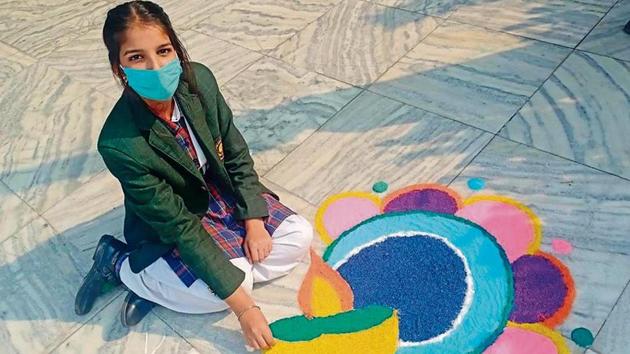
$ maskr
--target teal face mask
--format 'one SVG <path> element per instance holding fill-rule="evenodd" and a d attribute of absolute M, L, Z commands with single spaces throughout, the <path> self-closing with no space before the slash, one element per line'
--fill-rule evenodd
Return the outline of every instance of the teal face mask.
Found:
<path fill-rule="evenodd" d="M 171 98 L 176 91 L 182 70 L 179 58 L 175 58 L 166 65 L 156 70 L 139 69 L 129 68 L 122 68 L 127 78 L 128 85 L 141 96 L 148 99 L 163 101 Z"/>

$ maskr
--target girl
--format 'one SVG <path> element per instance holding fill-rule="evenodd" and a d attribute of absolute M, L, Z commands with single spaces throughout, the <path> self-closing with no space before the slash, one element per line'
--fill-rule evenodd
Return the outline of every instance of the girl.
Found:
<path fill-rule="evenodd" d="M 267 281 L 287 274 L 306 254 L 312 238 L 312 228 L 306 220 L 279 202 L 276 195 L 260 183 L 245 141 L 233 123 L 231 111 L 221 94 L 211 71 L 202 64 L 191 62 L 163 9 L 150 1 L 131 1 L 109 10 L 103 29 L 103 38 L 113 73 L 124 87 L 123 92 L 104 124 L 98 142 L 98 150 L 110 172 L 119 180 L 125 197 L 124 243 L 106 234 L 100 239 L 93 257 L 94 263 L 77 294 L 75 306 L 78 315 L 89 312 L 104 285 L 122 283 L 129 291 L 122 308 L 121 319 L 124 326 L 135 326 L 157 304 L 182 313 L 207 313 L 232 309 L 238 318 L 247 344 L 257 349 L 269 348 L 274 343 L 267 320 L 250 295 L 253 283 Z"/>

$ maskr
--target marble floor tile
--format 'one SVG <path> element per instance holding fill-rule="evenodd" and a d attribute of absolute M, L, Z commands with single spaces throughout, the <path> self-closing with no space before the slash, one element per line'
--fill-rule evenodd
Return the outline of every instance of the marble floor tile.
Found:
<path fill-rule="evenodd" d="M 630 0 L 622 0 L 617 3 L 596 27 L 592 31 L 580 45 L 579 49 L 628 61 L 630 61 L 630 36 L 623 31 L 624 26 L 630 19 Z"/>
<path fill-rule="evenodd" d="M 37 213 L 28 205 L 21 200 L 16 194 L 7 187 L 4 183 L 0 182 L 0 215 L 3 215 L 0 219 L 0 242 L 1 242 L 10 237 L 24 226 L 37 217 Z"/>
<path fill-rule="evenodd" d="M 373 183 L 382 180 L 387 182 L 392 190 L 415 183 L 426 182 L 448 183 L 490 139 L 490 134 L 369 92 L 364 92 L 268 173 L 265 177 L 314 205 L 318 205 L 327 196 L 349 190 L 371 190 Z"/>
<path fill-rule="evenodd" d="M 630 145 L 627 140 L 630 129 L 630 63 L 583 52 L 576 52 L 570 56 L 533 97 L 507 125 L 499 134 L 514 140 L 630 179 Z"/>
<path fill-rule="evenodd" d="M 273 49 L 319 17 L 341 0 L 304 0 L 300 1 L 286 0 L 221 0 L 213 2 L 213 6 L 206 10 L 206 17 L 192 28 L 204 33 L 217 37 L 256 51 L 267 51 Z"/>
<path fill-rule="evenodd" d="M 64 199 L 57 203 L 42 215 L 59 234 L 65 245 L 71 252 L 70 256 L 82 274 L 87 274 L 92 264 L 92 256 L 97 243 L 102 235 L 107 234 L 123 239 L 122 233 L 124 216 L 123 195 L 119 182 L 107 171 L 103 171 L 72 192 Z"/>
<path fill-rule="evenodd" d="M 628 285 L 622 294 L 609 317 L 607 319 L 604 325 L 598 334 L 592 347 L 599 352 L 609 354 L 622 354 L 627 353 L 630 340 L 628 337 L 628 322 L 630 318 L 630 285 Z"/>
<path fill-rule="evenodd" d="M 234 121 L 248 143 L 256 164 L 256 170 L 262 175 L 294 149 L 352 99 L 360 93 L 359 89 L 312 72 L 297 68 L 272 58 L 264 58 L 234 78 L 221 89 L 234 114 Z"/>
<path fill-rule="evenodd" d="M 575 327 L 584 327 L 596 333 L 601 327 L 622 291 L 630 279 L 630 241 L 626 231 L 630 226 L 630 182 L 520 144 L 496 137 L 473 161 L 451 185 L 464 196 L 474 194 L 466 186 L 467 179 L 474 177 L 486 178 L 487 189 L 474 193 L 483 194 L 500 194 L 520 201 L 532 209 L 543 223 L 543 251 L 552 252 L 550 243 L 554 237 L 568 240 L 574 248 L 570 255 L 556 255 L 570 270 L 576 285 L 576 296 L 571 314 L 559 328 L 567 338 Z"/>
<path fill-rule="evenodd" d="M 7 129 L 9 133 L 0 144 L 0 179 L 38 212 L 42 213 L 90 178 L 106 168 L 96 150 L 96 142 L 102 125 L 114 103 L 113 99 L 90 90 L 57 72 L 54 76 L 57 81 L 38 86 L 35 80 L 51 75 L 38 75 L 34 73 L 25 76 L 23 83 L 14 89 L 24 94 L 20 95 L 10 93 L 0 96 L 0 106 L 11 112 L 16 112 L 12 120 L 1 120 L 0 129 Z M 18 105 L 27 104 L 26 110 Z M 61 107 L 63 101 L 71 102 Z M 43 91 L 46 87 L 50 88 L 49 92 Z M 3 88 L 0 94 L 7 93 Z M 16 100 L 7 103 L 12 97 Z M 31 87 L 31 94 L 26 94 Z"/>
<path fill-rule="evenodd" d="M 210 68 L 217 79 L 220 86 L 234 77 L 254 62 L 263 56 L 258 53 L 216 38 L 191 30 L 181 33 L 180 37 L 190 56 L 192 61 L 201 62 Z"/>
<path fill-rule="evenodd" d="M 368 0 L 371 2 L 378 3 L 383 5 L 402 9 L 422 13 L 428 15 L 446 18 L 452 14 L 458 7 L 469 2 L 471 0 Z"/>
<path fill-rule="evenodd" d="M 5 80 L 0 83 L 0 107 L 6 116 L 15 118 L 20 117 L 26 112 L 39 112 L 45 115 L 49 115 L 67 105 L 78 98 L 90 92 L 90 87 L 74 80 L 60 71 L 39 62 L 30 66 Z M 8 134 L 30 129 L 41 122 L 27 119 L 27 123 L 21 121 L 25 119 L 0 119 L 0 131 Z M 29 124 L 28 128 L 24 124 Z"/>
<path fill-rule="evenodd" d="M 457 11 L 451 15 L 450 19 L 460 22 L 472 24 L 523 36 L 574 48 L 617 0 L 476 0 L 472 0 L 467 5 L 459 7 Z"/>
<path fill-rule="evenodd" d="M 120 296 L 111 303 L 83 326 L 66 341 L 51 353 L 75 353 L 80 354 L 97 353 L 101 354 L 110 353 L 125 354 L 148 353 L 200 353 L 165 323 L 151 312 L 138 325 L 130 329 L 124 327 L 120 324 L 119 313 L 124 296 Z"/>
<path fill-rule="evenodd" d="M 105 19 L 105 15 L 110 3 L 104 0 L 52 1 L 37 0 L 33 1 L 13 1 L 0 5 L 0 23 L 8 23 L 0 28 L 0 40 L 13 46 L 28 55 L 38 58 L 44 56 L 59 47 L 69 43 L 90 29 L 97 27 L 102 28 Z"/>
<path fill-rule="evenodd" d="M 569 50 L 561 47 L 453 22 L 447 22 L 436 30 L 383 75 L 369 90 L 442 115 L 495 133 L 527 100 L 567 55 Z"/>
<path fill-rule="evenodd" d="M 434 30 L 441 20 L 434 18 L 358 0 L 349 0 L 341 3 L 269 54 L 299 67 L 318 72 L 353 85 L 368 85 L 375 80 L 408 51 Z"/>
<path fill-rule="evenodd" d="M 94 28 L 65 45 L 55 49 L 40 60 L 42 64 L 55 69 L 70 77 L 74 81 L 93 88 L 114 87 L 116 83 L 108 61 L 108 53 L 102 39 L 102 28 Z"/>
<path fill-rule="evenodd" d="M 449 19 L 515 34 L 573 48 L 582 40 L 604 15 L 616 0 L 494 0 L 490 1 L 482 0 L 472 0 L 467 4 L 458 8 Z"/>
<path fill-rule="evenodd" d="M 13 47 L 1 42 L 0 43 L 0 82 L 4 82 L 30 65 L 34 64 L 37 61 L 32 57 L 27 55 Z"/>
<path fill-rule="evenodd" d="M 39 218 L 34 220 L 12 237 L 0 243 L 0 320 L 0 339 L 3 353 L 26 353 L 43 352 L 53 349 L 90 317 L 80 317 L 74 314 L 74 297 L 81 281 L 82 276 L 69 257 L 69 251 L 58 238 L 51 226 Z M 92 315 L 112 300 L 113 297 L 119 295 L 119 291 L 114 290 L 97 300 Z"/>

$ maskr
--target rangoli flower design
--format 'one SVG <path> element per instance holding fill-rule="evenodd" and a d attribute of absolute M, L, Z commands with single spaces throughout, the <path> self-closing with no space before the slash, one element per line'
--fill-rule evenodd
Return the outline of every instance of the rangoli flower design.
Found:
<path fill-rule="evenodd" d="M 298 302 L 304 315 L 279 320 L 270 325 L 278 342 L 268 353 L 470 353 L 570 353 L 563 338 L 555 329 L 569 315 L 575 294 L 574 283 L 566 266 L 554 256 L 540 250 L 542 235 L 541 223 L 533 211 L 518 201 L 502 196 L 478 194 L 466 199 L 450 188 L 435 184 L 417 184 L 394 192 L 382 198 L 376 194 L 363 192 L 347 192 L 328 197 L 317 211 L 316 228 L 327 247 L 321 256 L 311 252 L 311 265 L 299 292 Z"/>

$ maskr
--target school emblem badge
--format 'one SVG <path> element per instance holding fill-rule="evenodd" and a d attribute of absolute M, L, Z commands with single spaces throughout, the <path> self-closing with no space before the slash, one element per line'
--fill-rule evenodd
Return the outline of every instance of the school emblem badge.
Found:
<path fill-rule="evenodd" d="M 222 141 L 220 138 L 216 141 L 215 145 L 215 149 L 216 147 L 217 154 L 220 159 L 220 160 L 224 160 L 224 153 Z"/>

